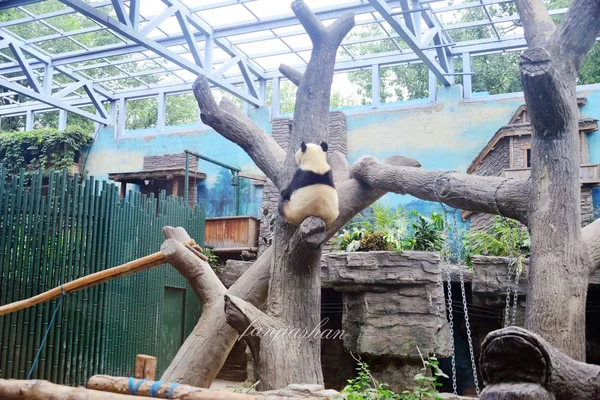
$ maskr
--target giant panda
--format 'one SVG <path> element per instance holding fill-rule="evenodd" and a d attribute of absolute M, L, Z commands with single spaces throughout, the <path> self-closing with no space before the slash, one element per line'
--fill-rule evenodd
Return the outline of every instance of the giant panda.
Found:
<path fill-rule="evenodd" d="M 296 153 L 295 157 L 298 167 L 288 187 L 281 192 L 281 199 L 278 207 L 279 213 L 287 223 L 299 225 L 309 216 L 319 217 L 324 220 L 327 227 L 339 216 L 338 197 L 334 184 L 331 168 L 327 161 L 326 155 L 328 144 L 322 141 L 320 145 L 302 142 L 300 148 Z"/>

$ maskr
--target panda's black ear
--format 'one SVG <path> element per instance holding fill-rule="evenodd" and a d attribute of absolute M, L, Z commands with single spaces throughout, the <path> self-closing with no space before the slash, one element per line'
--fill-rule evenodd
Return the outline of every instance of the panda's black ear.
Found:
<path fill-rule="evenodd" d="M 307 147 L 304 141 L 302 141 L 301 144 L 301 151 L 304 152 L 307 150 Z"/>
<path fill-rule="evenodd" d="M 327 152 L 328 148 L 328 144 L 326 142 L 322 141 L 320 145 L 324 152 Z"/>

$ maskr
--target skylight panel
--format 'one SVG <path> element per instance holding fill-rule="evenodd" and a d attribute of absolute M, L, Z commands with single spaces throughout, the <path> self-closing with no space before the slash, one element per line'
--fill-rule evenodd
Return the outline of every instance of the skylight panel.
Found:
<path fill-rule="evenodd" d="M 245 6 L 249 9 L 261 20 L 284 15 L 293 14 L 291 7 L 291 0 L 259 0 L 254 2 L 245 3 Z"/>
<path fill-rule="evenodd" d="M 45 1 L 31 4 L 23 6 L 24 9 L 30 12 L 35 15 L 44 14 L 68 9 L 69 8 L 58 0 L 47 0 Z"/>
<path fill-rule="evenodd" d="M 254 39 L 259 39 L 263 40 L 268 38 L 272 38 L 277 37 L 273 33 L 269 31 L 263 30 L 264 31 L 259 31 L 243 34 L 237 35 L 227 36 L 227 38 L 230 42 L 234 44 L 239 41 L 250 41 Z"/>
<path fill-rule="evenodd" d="M 246 54 L 250 56 L 257 54 L 264 54 L 272 52 L 290 50 L 281 40 L 277 39 L 271 39 L 269 40 L 259 41 L 251 43 L 247 43 L 236 46 Z"/>
<path fill-rule="evenodd" d="M 213 51 L 213 61 L 215 62 L 219 62 L 228 61 L 231 57 L 230 55 L 220 48 L 214 48 Z"/>
<path fill-rule="evenodd" d="M 280 55 L 270 56 L 255 58 L 252 60 L 264 69 L 273 69 L 278 68 L 281 63 L 291 66 L 304 65 L 305 63 L 294 53 Z"/>
<path fill-rule="evenodd" d="M 148 19 L 154 16 L 159 14 L 167 8 L 168 8 L 164 2 L 160 0 L 144 0 L 140 2 L 140 14 L 143 18 Z"/>
<path fill-rule="evenodd" d="M 340 0 L 305 0 L 306 5 L 314 12 L 318 11 L 320 9 L 329 7 L 334 6 L 339 6 L 340 4 Z M 343 1 L 342 4 L 346 4 L 349 2 L 347 1 Z"/>
<path fill-rule="evenodd" d="M 312 53 L 310 50 L 305 51 L 295 53 L 301 58 L 301 59 L 307 63 L 310 61 Z"/>
<path fill-rule="evenodd" d="M 3 28 L 17 36 L 25 40 L 28 40 L 53 34 L 57 33 L 54 30 L 38 21 L 32 21 L 24 23 Z"/>
<path fill-rule="evenodd" d="M 197 75 L 187 70 L 180 70 L 173 73 L 178 77 L 186 82 L 194 82 L 197 77 Z"/>
<path fill-rule="evenodd" d="M 37 43 L 34 43 L 35 45 L 51 54 L 59 54 L 73 51 L 82 50 L 83 48 L 69 39 L 62 37 L 64 38 L 59 38 L 41 42 Z"/>
<path fill-rule="evenodd" d="M 99 26 L 96 23 L 80 14 L 76 13 L 74 14 L 62 15 L 50 18 L 44 19 L 44 21 L 48 23 L 62 32 L 68 32 L 86 28 L 90 28 Z"/>
<path fill-rule="evenodd" d="M 304 33 L 306 32 L 302 25 L 298 24 L 297 25 L 287 26 L 288 27 L 277 28 L 273 29 L 273 32 L 278 35 L 293 34 L 299 34 Z"/>
<path fill-rule="evenodd" d="M 233 5 L 196 12 L 200 17 L 214 27 L 233 25 L 246 22 L 254 22 L 258 20 L 242 5 Z"/>
<path fill-rule="evenodd" d="M 312 47 L 312 43 L 308 34 L 301 34 L 303 35 L 298 35 L 282 38 L 282 40 L 295 50 L 298 49 L 304 49 Z"/>
<path fill-rule="evenodd" d="M 89 48 L 92 48 L 114 44 L 121 43 L 123 42 L 106 30 L 100 31 L 85 33 L 72 36 L 73 39 L 85 46 Z"/>

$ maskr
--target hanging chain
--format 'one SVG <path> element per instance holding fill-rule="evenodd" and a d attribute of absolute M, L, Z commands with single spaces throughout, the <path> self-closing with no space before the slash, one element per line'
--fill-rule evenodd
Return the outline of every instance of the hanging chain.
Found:
<path fill-rule="evenodd" d="M 477 374 L 477 370 L 471 333 L 468 312 L 468 308 L 464 282 L 463 266 L 459 264 L 459 276 L 462 299 L 469 350 L 473 373 L 473 378 L 477 396 L 479 399 L 480 395 L 480 391 Z M 445 228 L 447 232 L 447 216 L 448 212 L 444 204 L 441 200 L 437 190 L 437 179 L 445 173 L 442 173 L 435 178 L 435 189 L 437 198 L 444 215 Z M 454 233 L 454 237 L 458 246 L 460 242 L 455 212 L 453 213 L 452 218 Z M 451 303 L 452 300 L 450 288 L 451 284 L 450 272 L 448 270 L 448 303 Z M 452 347 L 453 352 L 452 356 L 453 370 L 453 374 L 455 373 L 455 359 L 454 344 Z M 446 234 L 446 249 L 449 249 L 448 241 L 448 237 Z M 451 324 L 451 331 L 453 335 L 453 324 Z M 450 314 L 452 311 L 451 304 L 449 308 Z M 455 386 L 455 376 L 453 375 L 454 382 L 453 383 Z M 454 394 L 456 394 L 456 388 L 453 386 L 455 391 Z"/>
<path fill-rule="evenodd" d="M 512 326 L 515 326 L 516 324 L 517 305 L 518 301 L 518 289 L 520 274 L 522 271 L 519 273 L 516 269 L 516 265 L 515 267 L 515 280 L 514 295 L 513 299 L 512 320 Z"/>
<path fill-rule="evenodd" d="M 511 293 L 512 267 L 510 260 L 509 259 L 508 267 L 507 290 L 506 295 L 504 322 L 503 327 L 505 328 L 509 326 L 510 312 L 510 303 Z"/>
<path fill-rule="evenodd" d="M 448 297 L 447 302 L 449 319 L 449 323 L 451 338 L 451 344 L 452 356 L 451 360 L 452 370 L 452 378 L 453 394 L 457 397 L 457 380 L 455 358 L 454 331 L 453 316 L 452 300 L 451 281 L 451 277 L 450 270 L 451 269 L 447 268 L 447 285 Z"/>
<path fill-rule="evenodd" d="M 474 349 L 470 327 L 468 311 L 467 299 L 465 290 L 463 268 L 460 264 L 459 266 L 459 274 L 460 284 L 466 329 L 471 362 L 473 371 L 473 378 L 476 391 L 478 399 L 480 396 L 480 391 L 477 374 L 477 370 L 475 358 L 474 353 Z M 458 244 L 460 240 L 458 232 L 458 227 L 455 214 L 452 214 L 452 219 L 455 239 Z M 447 211 L 444 205 L 440 202 L 445 216 Z"/>

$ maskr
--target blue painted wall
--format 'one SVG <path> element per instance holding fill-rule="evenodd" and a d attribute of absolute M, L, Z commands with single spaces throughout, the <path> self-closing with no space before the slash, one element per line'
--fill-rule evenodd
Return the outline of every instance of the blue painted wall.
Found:
<path fill-rule="evenodd" d="M 579 96 L 583 96 L 587 97 L 587 101 L 585 105 L 581 107 L 581 116 L 598 119 L 600 120 L 600 91 L 586 91 L 579 94 Z M 600 135 L 598 131 L 596 131 L 588 135 L 588 143 L 590 163 L 595 164 L 600 164 Z M 600 217 L 600 187 L 593 190 L 593 200 L 595 213 L 595 217 Z"/>
<path fill-rule="evenodd" d="M 524 104 L 523 97 L 478 96 L 468 101 L 461 100 L 461 87 L 439 88 L 437 101 L 433 104 L 426 101 L 390 104 L 375 110 L 369 106 L 347 108 L 348 157 L 351 164 L 363 155 L 372 155 L 381 159 L 394 155 L 402 155 L 416 159 L 427 169 L 453 170 L 464 171 L 500 127 L 506 124 L 520 105 Z M 241 168 L 245 172 L 260 173 L 253 163 L 239 147 L 224 139 L 208 127 L 188 127 L 173 127 L 159 134 L 151 130 L 128 132 L 115 140 L 113 127 L 102 129 L 90 152 L 86 167 L 90 173 L 99 178 L 106 178 L 109 172 L 123 172 L 141 170 L 144 156 L 178 153 L 188 149 Z M 206 201 L 208 216 L 233 215 L 233 192 L 229 182 L 229 172 L 213 165 L 200 161 L 199 170 L 207 174 L 207 180 L 199 185 L 200 192 Z M 424 214 L 442 211 L 438 204 L 419 200 L 412 197 L 389 194 L 383 197 L 382 202 L 390 206 L 403 205 L 409 210 L 415 209 Z M 249 184 L 246 179 L 244 184 L 242 199 L 242 214 L 260 216 L 261 189 Z M 588 99 L 587 104 L 581 108 L 582 116 L 600 119 L 600 89 L 578 93 Z M 270 133 L 271 129 L 268 108 L 251 110 L 251 117 L 261 128 Z M 589 136 L 590 163 L 600 163 L 600 135 L 597 131 Z M 596 207 L 600 206 L 600 189 L 595 189 L 594 197 Z"/>
<path fill-rule="evenodd" d="M 89 150 L 85 166 L 90 174 L 100 179 L 108 179 L 108 174 L 116 172 L 132 172 L 142 170 L 144 156 L 182 153 L 186 149 L 239 168 L 248 173 L 262 174 L 243 150 L 208 127 L 199 126 L 169 127 L 159 133 L 154 130 L 127 131 L 121 137 L 115 138 L 115 130 L 112 126 L 100 129 L 92 146 Z M 234 215 L 233 189 L 231 185 L 231 174 L 228 170 L 199 159 L 198 170 L 207 174 L 206 180 L 198 184 L 199 198 L 205 200 L 208 217 Z M 246 179 L 241 179 L 242 186 L 241 207 L 241 215 L 259 216 L 262 197 L 262 188 L 253 185 Z M 271 128 L 268 108 L 259 108 L 251 111 L 250 115 L 256 124 L 270 134 Z M 135 185 L 128 185 L 128 189 L 136 190 Z"/>

